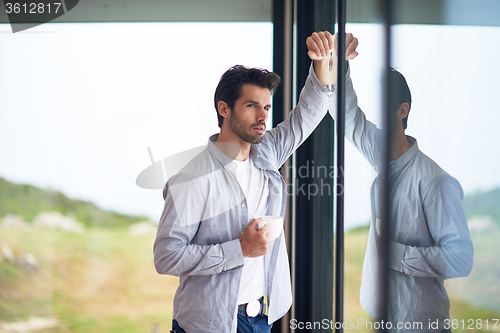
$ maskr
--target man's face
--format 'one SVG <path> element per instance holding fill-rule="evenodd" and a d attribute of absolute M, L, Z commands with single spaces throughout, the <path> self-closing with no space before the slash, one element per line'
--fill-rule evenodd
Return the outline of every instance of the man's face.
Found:
<path fill-rule="evenodd" d="M 241 88 L 242 95 L 235 103 L 234 107 L 231 111 L 231 115 L 229 119 L 229 125 L 232 132 L 246 142 L 254 144 L 258 143 L 262 140 L 266 127 L 265 121 L 267 120 L 269 111 L 271 106 L 270 101 L 271 95 L 269 89 L 260 87 L 252 84 L 243 84 Z"/>

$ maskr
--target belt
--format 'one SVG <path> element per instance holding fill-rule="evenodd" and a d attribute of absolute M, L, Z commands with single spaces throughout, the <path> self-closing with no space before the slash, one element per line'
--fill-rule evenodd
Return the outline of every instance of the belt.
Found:
<path fill-rule="evenodd" d="M 268 315 L 268 308 L 267 295 L 264 295 L 258 300 L 243 304 L 238 305 L 238 311 L 242 311 L 246 313 L 249 317 L 255 317 L 259 315 Z"/>

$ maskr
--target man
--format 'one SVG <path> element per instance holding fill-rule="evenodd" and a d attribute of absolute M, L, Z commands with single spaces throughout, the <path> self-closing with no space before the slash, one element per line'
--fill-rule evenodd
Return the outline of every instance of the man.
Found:
<path fill-rule="evenodd" d="M 444 285 L 444 279 L 467 276 L 472 268 L 473 248 L 466 219 L 462 207 L 463 191 L 458 181 L 443 170 L 433 161 L 419 150 L 416 140 L 405 134 L 411 103 L 411 95 L 405 78 L 395 70 L 390 70 L 390 81 L 395 82 L 391 88 L 391 108 L 394 113 L 394 121 L 391 125 L 392 137 L 391 160 L 389 164 L 390 218 L 391 223 L 389 233 L 389 265 L 388 316 L 394 332 L 449 332 L 449 301 Z M 378 249 L 382 245 L 379 232 L 381 223 L 378 212 L 379 199 L 379 185 L 377 177 L 371 188 L 372 218 L 363 269 L 360 300 L 365 311 L 375 319 L 380 320 L 382 307 L 377 292 L 380 285 L 378 279 L 381 260 Z M 346 137 L 365 157 L 377 171 L 380 166 L 381 140 L 381 130 L 367 120 L 358 105 L 352 82 L 348 70 L 346 92 Z"/>
<path fill-rule="evenodd" d="M 154 248 L 155 267 L 159 273 L 180 276 L 180 282 L 174 299 L 173 332 L 205 333 L 269 331 L 273 322 L 282 317 L 289 309 L 292 299 L 288 258 L 283 233 L 274 240 L 270 240 L 267 227 L 256 229 L 262 215 L 285 215 L 286 186 L 278 170 L 287 159 L 312 132 L 326 114 L 328 106 L 328 80 L 317 80 L 318 72 L 324 78 L 328 73 L 329 54 L 333 49 L 333 39 L 323 38 L 307 45 L 321 44 L 324 52 L 309 53 L 313 62 L 298 104 L 286 120 L 273 129 L 265 131 L 271 96 L 280 81 L 279 75 L 260 69 L 250 69 L 237 65 L 223 74 L 215 93 L 215 105 L 219 121 L 220 133 L 211 137 L 205 150 L 194 158 L 176 175 L 169 179 L 164 189 L 165 207 L 161 217 Z M 356 56 L 357 39 L 348 34 L 346 41 L 346 52 L 350 60 Z"/>

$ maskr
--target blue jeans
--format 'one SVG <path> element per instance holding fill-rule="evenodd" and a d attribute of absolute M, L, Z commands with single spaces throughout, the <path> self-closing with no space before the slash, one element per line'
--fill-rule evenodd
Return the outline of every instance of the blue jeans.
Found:
<path fill-rule="evenodd" d="M 254 317 L 248 317 L 244 311 L 238 311 L 238 320 L 237 333 L 270 333 L 272 325 L 268 325 L 267 321 L 268 317 L 265 315 L 261 315 Z"/>
<path fill-rule="evenodd" d="M 172 331 L 171 329 L 170 333 L 187 333 L 181 328 L 176 320 L 173 320 L 172 325 Z"/>
<path fill-rule="evenodd" d="M 267 325 L 267 316 L 263 315 L 260 315 L 256 317 L 248 317 L 244 311 L 238 311 L 238 320 L 237 333 L 270 333 L 272 325 Z M 173 320 L 171 333 L 186 333 L 179 325 L 177 321 Z"/>

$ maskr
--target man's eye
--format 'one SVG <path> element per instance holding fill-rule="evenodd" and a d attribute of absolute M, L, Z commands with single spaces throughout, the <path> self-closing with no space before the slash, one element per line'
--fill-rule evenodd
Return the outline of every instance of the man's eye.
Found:
<path fill-rule="evenodd" d="M 253 104 L 249 104 L 248 107 L 255 107 L 255 105 Z"/>

